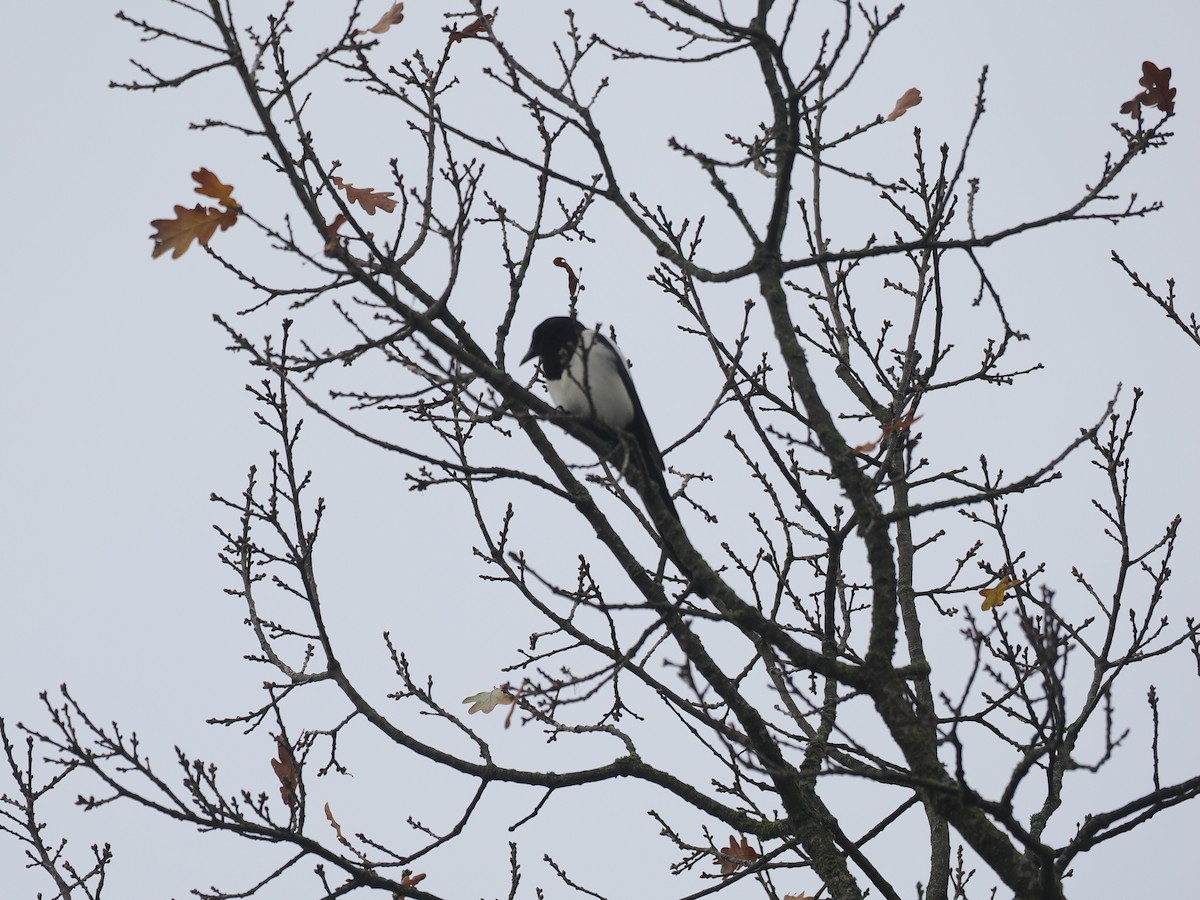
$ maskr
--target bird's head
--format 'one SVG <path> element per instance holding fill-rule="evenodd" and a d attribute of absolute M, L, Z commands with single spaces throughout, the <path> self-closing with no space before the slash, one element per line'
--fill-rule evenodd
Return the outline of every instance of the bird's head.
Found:
<path fill-rule="evenodd" d="M 579 336 L 584 330 L 583 326 L 575 319 L 565 316 L 554 316 L 546 319 L 534 329 L 529 350 L 521 361 L 522 365 L 536 357 L 543 359 L 562 359 L 565 350 L 567 357 L 578 341 Z"/>

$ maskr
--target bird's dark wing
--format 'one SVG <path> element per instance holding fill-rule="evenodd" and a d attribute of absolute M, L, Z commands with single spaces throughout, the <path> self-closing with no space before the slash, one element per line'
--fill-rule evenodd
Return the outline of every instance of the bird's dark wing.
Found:
<path fill-rule="evenodd" d="M 623 355 L 608 338 L 601 334 L 596 333 L 597 340 L 612 353 L 617 362 L 617 367 L 622 383 L 632 402 L 634 413 L 633 419 L 624 429 L 634 438 L 642 457 L 643 467 L 648 476 L 653 480 L 660 494 L 674 518 L 679 519 L 673 498 L 664 478 L 665 463 L 653 434 Z"/>

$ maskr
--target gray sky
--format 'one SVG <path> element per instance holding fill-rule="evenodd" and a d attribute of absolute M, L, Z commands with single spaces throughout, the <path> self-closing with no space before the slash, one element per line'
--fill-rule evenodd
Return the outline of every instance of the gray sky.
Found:
<path fill-rule="evenodd" d="M 220 565 L 211 491 L 234 495 L 269 445 L 242 385 L 259 377 L 229 353 L 212 317 L 250 304 L 247 292 L 196 249 L 176 262 L 150 259 L 149 221 L 193 200 L 189 172 L 206 165 L 246 197 L 281 199 L 249 143 L 186 126 L 209 115 L 243 116 L 228 77 L 156 94 L 109 91 L 107 82 L 135 77 L 126 60 L 147 51 L 107 4 L 90 2 L 72 13 L 68 28 L 37 4 L 15 4 L 0 39 L 2 170 L 8 174 L 1 253 L 7 275 L 0 332 L 0 489 L 5 513 L 0 522 L 0 716 L 40 725 L 37 694 L 65 682 L 98 719 L 136 729 L 166 774 L 175 744 L 219 763 L 231 783 L 274 792 L 269 739 L 204 726 L 203 719 L 249 709 L 264 674 L 240 660 L 251 645 Z M 1075 225 L 1017 239 L 987 255 L 1009 309 L 1033 338 L 1022 358 L 1046 363 L 1048 370 L 1012 388 L 925 410 L 930 454 L 992 457 L 1014 474 L 1041 463 L 1098 416 L 1118 381 L 1148 390 L 1136 437 L 1133 516 L 1145 540 L 1182 511 L 1184 551 L 1177 560 L 1171 616 L 1195 615 L 1194 394 L 1200 355 L 1107 261 L 1113 247 L 1155 284 L 1174 276 L 1184 309 L 1195 309 L 1198 132 L 1195 124 L 1197 12 L 1177 2 L 914 2 L 855 88 L 869 117 L 915 84 L 926 100 L 888 132 L 862 146 L 877 174 L 907 172 L 914 126 L 957 147 L 969 119 L 979 68 L 991 64 L 988 113 L 977 137 L 973 171 L 982 178 L 981 228 L 1044 214 L 1072 198 L 1097 174 L 1120 103 L 1135 93 L 1142 59 L 1173 67 L 1179 113 L 1173 148 L 1149 156 L 1123 184 L 1167 208 L 1143 222 Z M 468 536 L 450 552 L 441 545 L 462 512 L 458 497 L 409 494 L 394 461 L 312 420 L 304 451 L 331 506 L 322 572 L 332 619 L 362 676 L 389 691 L 380 630 L 410 636 L 414 667 L 436 677 L 445 703 L 493 685 L 530 626 L 512 624 L 513 607 L 475 581 Z M 51 831 L 69 838 L 79 861 L 91 842 L 111 840 L 118 851 L 110 889 L 122 897 L 184 896 L 192 885 L 233 885 L 248 861 L 222 837 L 195 836 L 119 806 L 85 817 L 70 806 L 73 790 L 45 813 Z M 658 338 L 630 324 L 660 300 L 643 280 L 652 259 L 611 239 L 566 249 L 585 275 L 591 302 L 609 295 L 601 316 L 616 326 L 662 443 L 685 430 L 692 408 L 672 409 L 667 384 L 644 362 Z M 1079 860 L 1073 895 L 1179 895 L 1195 880 L 1189 864 L 1200 811 L 1194 804 L 1165 814 L 1134 837 Z M 1049 564 L 1047 582 L 1067 593 L 1070 565 L 1110 573 L 1097 520 L 1086 508 L 1095 480 L 1055 489 L 1012 513 Z M 658 189 L 666 202 L 687 203 L 696 178 L 660 149 L 666 134 L 694 132 L 697 115 L 737 114 L 741 99 L 726 81 L 696 84 L 689 101 L 643 118 L 629 112 L 625 139 L 655 138 L 632 178 Z M 646 849 L 629 863 L 669 897 L 701 887 L 661 871 L 674 854 L 640 810 L 665 803 L 629 787 L 611 792 L 572 827 L 591 853 L 568 858 L 611 891 L 624 879 L 605 880 L 606 803 L 631 805 L 638 826 L 623 837 Z M 326 785 L 340 819 L 376 814 L 381 790 L 392 818 L 417 815 L 432 774 L 377 747 L 357 760 L 355 780 Z M 521 803 L 496 808 L 497 834 L 477 825 L 465 841 L 481 855 L 473 868 L 431 859 L 429 889 L 452 896 L 497 896 L 506 893 L 507 826 Z M 1185 665 L 1162 670 L 1165 776 L 1194 774 L 1198 686 Z M 339 157 L 384 181 L 394 136 L 366 105 L 326 112 Z M 381 50 L 399 58 L 415 48 L 440 46 L 440 10 L 413 0 L 407 21 L 385 37 Z M 498 722 L 478 723 L 512 759 L 566 769 L 580 760 L 545 749 L 537 734 L 501 734 Z M 10 896 L 31 896 L 50 885 L 22 869 L 14 843 L 0 839 L 0 875 Z M 531 44 L 559 28 L 558 14 L 502 8 L 501 25 Z M 1148 790 L 1144 728 L 1123 750 L 1130 784 L 1104 779 L 1111 797 Z M 548 822 L 517 834 L 525 847 L 524 897 L 539 883 L 561 897 L 536 848 Z M 561 273 L 546 267 L 544 303 L 524 306 L 521 332 L 558 309 Z M 872 229 L 886 235 L 892 223 L 861 220 L 847 207 L 833 242 L 853 246 Z M 1123 712 L 1131 722 L 1144 723 L 1144 682 L 1133 677 Z M 614 86 L 613 109 L 645 89 L 630 66 Z M 473 271 L 484 322 L 489 284 L 504 292 L 501 272 Z M 253 260 L 250 234 L 230 232 L 226 246 Z M 125 11 L 154 18 L 166 4 L 135 1 Z M 476 73 L 464 47 L 463 76 Z"/>

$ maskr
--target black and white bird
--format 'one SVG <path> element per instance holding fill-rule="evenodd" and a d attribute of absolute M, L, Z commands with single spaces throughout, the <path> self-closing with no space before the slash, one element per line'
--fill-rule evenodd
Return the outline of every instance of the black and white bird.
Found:
<path fill-rule="evenodd" d="M 551 399 L 561 409 L 576 416 L 597 421 L 632 438 L 641 458 L 642 469 L 655 485 L 669 510 L 678 521 L 679 517 L 663 475 L 664 463 L 630 375 L 627 362 L 615 344 L 603 335 L 566 316 L 557 316 L 546 319 L 534 329 L 530 348 L 522 364 L 538 356 Z"/>
<path fill-rule="evenodd" d="M 538 357 L 551 399 L 558 407 L 575 416 L 596 421 L 631 438 L 636 447 L 639 467 L 654 487 L 672 516 L 678 522 L 680 518 L 663 474 L 665 466 L 629 372 L 628 364 L 616 345 L 605 336 L 568 316 L 549 317 L 533 330 L 531 345 L 521 364 Z M 694 582 L 690 573 L 664 537 L 663 548 L 684 576 Z M 702 598 L 708 596 L 707 590 L 692 583 L 691 589 Z"/>

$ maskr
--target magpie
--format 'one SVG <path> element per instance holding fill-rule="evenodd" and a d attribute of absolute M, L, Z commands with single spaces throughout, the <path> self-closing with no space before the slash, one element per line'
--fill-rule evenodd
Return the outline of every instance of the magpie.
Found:
<path fill-rule="evenodd" d="M 603 335 L 566 316 L 555 316 L 547 319 L 534 329 L 530 349 L 522 360 L 522 364 L 538 356 L 551 399 L 561 409 L 578 417 L 597 421 L 616 431 L 626 433 L 633 438 L 646 473 L 655 483 L 675 518 L 679 518 L 663 475 L 664 463 L 629 373 L 628 364 L 615 344 Z"/>
<path fill-rule="evenodd" d="M 679 515 L 663 474 L 665 465 L 630 375 L 627 362 L 615 344 L 597 331 L 585 327 L 573 317 L 555 316 L 546 319 L 534 329 L 529 350 L 522 360 L 523 364 L 538 356 L 551 399 L 558 407 L 575 416 L 596 421 L 616 431 L 629 435 L 637 448 L 641 469 L 653 484 L 673 518 L 679 522 Z M 691 577 L 676 559 L 676 564 L 686 577 Z M 676 558 L 668 546 L 669 556 Z"/>

